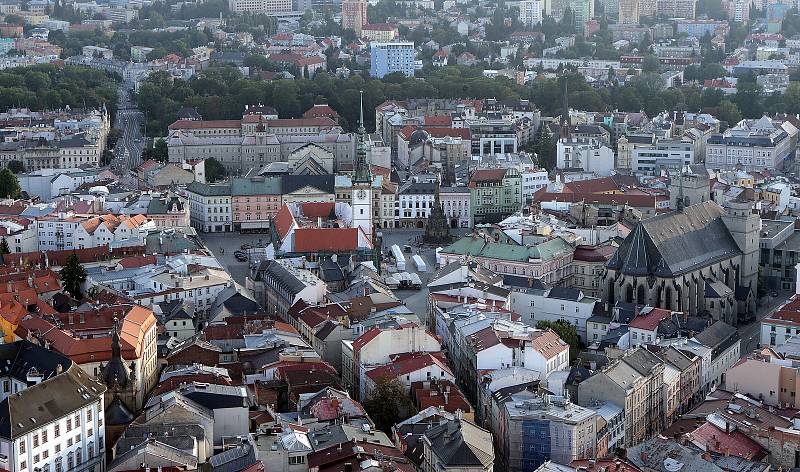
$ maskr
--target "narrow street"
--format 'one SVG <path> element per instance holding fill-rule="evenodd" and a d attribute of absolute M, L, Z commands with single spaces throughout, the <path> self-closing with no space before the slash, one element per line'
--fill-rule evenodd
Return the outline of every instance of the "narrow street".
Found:
<path fill-rule="evenodd" d="M 779 291 L 776 297 L 768 295 L 764 298 L 763 303 L 757 308 L 756 321 L 739 327 L 738 329 L 741 340 L 741 347 L 740 352 L 742 356 L 747 355 L 757 348 L 760 341 L 760 321 L 770 315 L 781 305 L 794 294 L 789 291 Z"/>

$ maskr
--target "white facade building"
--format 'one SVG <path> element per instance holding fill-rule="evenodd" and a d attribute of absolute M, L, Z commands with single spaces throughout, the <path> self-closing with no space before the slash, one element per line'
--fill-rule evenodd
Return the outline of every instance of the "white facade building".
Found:
<path fill-rule="evenodd" d="M 529 28 L 539 24 L 542 22 L 542 8 L 540 0 L 522 0 L 518 2 L 520 15 L 519 18 L 522 24 Z"/>
<path fill-rule="evenodd" d="M 2 346 L 2 357 L 8 360 L 11 364 L 0 378 L 4 411 L 0 411 L 0 417 L 4 417 L 7 424 L 0 436 L 0 468 L 9 472 L 58 471 L 83 471 L 100 472 L 105 470 L 104 451 L 105 432 L 104 421 L 104 395 L 106 387 L 88 376 L 75 364 L 67 358 L 26 341 L 20 341 Z"/>
<path fill-rule="evenodd" d="M 440 200 L 444 213 L 447 217 L 450 224 L 451 228 L 471 228 L 473 225 L 470 208 L 470 193 L 468 187 L 440 187 Z"/>
<path fill-rule="evenodd" d="M 787 121 L 777 125 L 765 116 L 757 120 L 743 120 L 733 127 L 728 129 L 722 134 L 711 135 L 708 140 L 706 147 L 706 167 L 716 169 L 728 170 L 740 167 L 744 171 L 751 171 L 767 169 L 772 170 L 781 168 L 785 158 L 792 154 L 797 140 L 797 129 Z"/>
<path fill-rule="evenodd" d="M 581 169 L 587 172 L 593 172 L 601 176 L 612 175 L 614 168 L 614 154 L 613 150 L 601 141 L 593 139 L 565 140 L 560 139 L 557 143 L 557 168 L 562 169 Z"/>
<path fill-rule="evenodd" d="M 679 170 L 694 163 L 694 146 L 691 142 L 679 140 L 658 140 L 654 146 L 637 146 L 632 150 L 631 167 L 632 171 L 637 174 L 650 175 L 659 175 L 661 170 Z"/>
<path fill-rule="evenodd" d="M 230 185 L 203 184 L 195 181 L 188 186 L 186 190 L 189 203 L 191 225 L 200 232 L 231 232 L 232 225 L 231 220 L 232 216 L 231 193 Z"/>
<path fill-rule="evenodd" d="M 583 342 L 587 342 L 587 333 L 586 322 L 592 315 L 595 305 L 601 301 L 597 298 L 585 296 L 582 291 L 573 288 L 555 287 L 544 290 L 532 288 L 520 289 L 513 287 L 509 297 L 509 304 L 510 310 L 521 315 L 521 321 L 530 326 L 535 326 L 537 321 L 548 321 L 553 322 L 564 320 L 575 326 L 577 334 Z"/>
<path fill-rule="evenodd" d="M 534 194 L 539 190 L 547 186 L 549 182 L 548 172 L 543 169 L 535 169 L 527 170 L 521 170 L 520 174 L 522 181 L 522 195 L 526 202 L 532 200 Z"/>

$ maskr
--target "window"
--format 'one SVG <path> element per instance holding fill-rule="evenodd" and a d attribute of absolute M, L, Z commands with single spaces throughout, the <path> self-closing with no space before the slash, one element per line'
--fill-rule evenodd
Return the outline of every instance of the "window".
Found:
<path fill-rule="evenodd" d="M 304 464 L 305 462 L 305 457 L 303 456 L 290 456 L 288 459 L 288 463 L 289 465 L 293 465 Z"/>
<path fill-rule="evenodd" d="M 60 435 L 60 426 L 57 422 L 54 426 L 54 437 L 59 437 Z"/>
<path fill-rule="evenodd" d="M 43 444 L 47 442 L 47 430 L 46 428 L 42 430 L 41 435 L 41 440 Z"/>
<path fill-rule="evenodd" d="M 74 456 L 73 452 L 69 452 L 68 455 L 67 460 L 67 464 L 68 470 L 69 470 L 73 469 L 74 465 Z"/>
<path fill-rule="evenodd" d="M 42 459 L 46 460 L 49 456 L 49 452 L 46 448 L 42 453 Z"/>
<path fill-rule="evenodd" d="M 20 469 L 23 470 L 21 469 L 26 469 L 27 466 L 26 461 L 24 461 L 24 460 L 20 462 Z"/>
<path fill-rule="evenodd" d="M 20 454 L 24 454 L 26 449 L 24 439 L 19 442 L 19 452 Z"/>
<path fill-rule="evenodd" d="M 39 437 L 37 433 L 34 433 L 33 438 L 33 446 L 34 448 L 38 447 L 39 443 Z"/>
<path fill-rule="evenodd" d="M 58 445 L 55 445 L 54 450 L 55 453 L 60 453 L 61 449 L 61 445 L 60 444 L 56 444 Z"/>
<path fill-rule="evenodd" d="M 66 430 L 67 432 L 71 431 L 72 427 L 72 419 L 69 419 L 69 417 L 66 421 Z"/>
<path fill-rule="evenodd" d="M 62 458 L 60 457 L 56 459 L 55 464 L 55 472 L 62 472 Z"/>
<path fill-rule="evenodd" d="M 86 412 L 87 422 L 93 421 L 92 420 L 92 412 L 91 410 L 87 410 Z"/>
<path fill-rule="evenodd" d="M 35 454 L 33 460 L 34 461 L 33 463 L 35 464 L 39 462 L 40 460 L 40 456 L 39 454 Z"/>

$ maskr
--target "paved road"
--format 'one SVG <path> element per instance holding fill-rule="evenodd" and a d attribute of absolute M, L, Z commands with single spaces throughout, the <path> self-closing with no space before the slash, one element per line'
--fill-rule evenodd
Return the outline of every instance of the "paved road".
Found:
<path fill-rule="evenodd" d="M 789 298 L 794 294 L 790 291 L 779 291 L 776 297 L 766 296 L 762 303 L 757 309 L 756 321 L 738 328 L 739 333 L 741 340 L 741 347 L 740 351 L 742 356 L 748 355 L 755 349 L 760 342 L 760 321 L 771 314 Z"/>
<path fill-rule="evenodd" d="M 145 142 L 141 132 L 141 128 L 144 121 L 144 114 L 136 108 L 136 106 L 129 94 L 127 88 L 124 84 L 119 87 L 119 105 L 115 125 L 115 127 L 122 130 L 122 135 L 117 142 L 114 152 L 115 159 L 112 165 L 116 170 L 122 170 L 133 169 L 139 165 L 141 161 L 141 154 L 145 146 Z"/>

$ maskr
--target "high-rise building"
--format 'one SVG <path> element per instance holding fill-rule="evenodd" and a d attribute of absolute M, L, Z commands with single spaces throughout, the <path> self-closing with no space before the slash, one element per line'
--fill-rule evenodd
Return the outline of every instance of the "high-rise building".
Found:
<path fill-rule="evenodd" d="M 695 19 L 696 14 L 696 6 L 697 0 L 657 0 L 657 15 L 673 18 Z"/>
<path fill-rule="evenodd" d="M 640 0 L 618 0 L 618 24 L 639 24 L 640 10 Z"/>
<path fill-rule="evenodd" d="M 573 13 L 575 29 L 579 33 L 583 33 L 586 22 L 593 18 L 594 14 L 594 0 L 570 0 L 570 7 Z"/>
<path fill-rule="evenodd" d="M 413 42 L 374 42 L 370 44 L 371 54 L 371 64 L 370 75 L 373 77 L 382 78 L 389 73 L 400 72 L 409 77 L 414 76 L 415 49 Z"/>
<path fill-rule="evenodd" d="M 657 0 L 639 0 L 639 15 L 652 18 L 656 16 L 657 10 Z"/>
<path fill-rule="evenodd" d="M 542 22 L 542 3 L 538 0 L 522 0 L 519 2 L 520 22 L 527 27 L 532 27 Z"/>
<path fill-rule="evenodd" d="M 342 29 L 353 29 L 358 37 L 361 37 L 363 26 L 367 24 L 367 0 L 344 0 L 342 3 Z"/>

